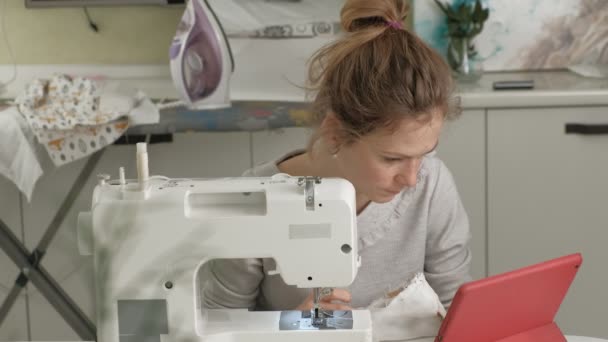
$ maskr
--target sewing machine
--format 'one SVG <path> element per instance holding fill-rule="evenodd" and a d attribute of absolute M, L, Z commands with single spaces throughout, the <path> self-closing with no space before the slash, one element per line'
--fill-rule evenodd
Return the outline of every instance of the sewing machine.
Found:
<path fill-rule="evenodd" d="M 94 191 L 91 211 L 79 214 L 79 249 L 93 254 L 96 280 L 97 318 L 97 341 L 102 342 L 165 341 L 371 341 L 371 318 L 369 312 L 363 310 L 324 312 L 317 307 L 310 311 L 257 312 L 244 309 L 210 310 L 202 308 L 197 273 L 202 264 L 214 258 L 274 257 L 277 265 L 276 273 L 288 284 L 313 289 L 348 286 L 354 279 L 360 262 L 357 251 L 355 192 L 351 183 L 341 179 L 278 176 L 262 178 L 176 179 L 149 176 L 146 146 L 141 142 L 137 147 L 138 180 L 126 180 L 123 167 L 119 171 L 119 180 L 112 180 L 102 175 Z"/>

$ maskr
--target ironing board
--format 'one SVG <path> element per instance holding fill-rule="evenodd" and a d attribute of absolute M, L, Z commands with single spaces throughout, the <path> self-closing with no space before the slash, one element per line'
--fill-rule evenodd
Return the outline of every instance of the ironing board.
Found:
<path fill-rule="evenodd" d="M 96 327 L 87 317 L 78 306 L 50 275 L 40 263 L 45 254 L 48 247 L 57 232 L 67 213 L 82 190 L 104 152 L 103 148 L 90 156 L 81 172 L 74 182 L 68 193 L 35 249 L 31 253 L 0 218 L 0 246 L 16 265 L 21 270 L 15 282 L 8 295 L 0 307 L 0 325 L 1 325 L 21 291 L 30 280 L 77 334 L 84 340 L 96 341 Z"/>
<path fill-rule="evenodd" d="M 146 140 L 149 144 L 171 142 L 173 133 L 193 131 L 254 131 L 306 125 L 310 119 L 309 104 L 301 102 L 288 102 L 234 101 L 229 108 L 203 111 L 188 109 L 182 106 L 169 107 L 162 110 L 159 123 L 132 127 L 114 144 L 133 144 Z M 0 305 L 0 327 L 23 289 L 31 281 L 82 340 L 95 340 L 96 333 L 95 326 L 77 305 L 44 268 L 41 263 L 49 245 L 56 234 L 78 195 L 83 189 L 104 152 L 103 148 L 90 156 L 46 230 L 35 249 L 29 251 L 0 217 L 0 246 L 21 271 L 17 277 L 8 295 Z"/>

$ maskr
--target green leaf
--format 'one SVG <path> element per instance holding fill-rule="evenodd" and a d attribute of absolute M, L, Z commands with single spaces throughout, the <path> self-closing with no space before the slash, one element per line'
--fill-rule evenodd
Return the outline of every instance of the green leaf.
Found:
<path fill-rule="evenodd" d="M 474 10 L 473 13 L 473 21 L 476 22 L 481 22 L 483 9 L 482 10 L 481 1 L 479 0 L 477 0 L 475 4 Z"/>
<path fill-rule="evenodd" d="M 462 20 L 457 12 L 451 7 L 447 7 L 447 14 L 446 12 L 447 17 L 451 20 L 460 21 Z"/>
<path fill-rule="evenodd" d="M 460 27 L 459 23 L 455 22 L 448 22 L 447 26 L 448 28 L 448 32 L 450 36 L 459 36 L 460 34 Z"/>
<path fill-rule="evenodd" d="M 458 15 L 463 21 L 468 22 L 470 19 L 468 7 L 463 3 L 459 5 L 458 10 Z"/>
<path fill-rule="evenodd" d="M 485 22 L 488 19 L 489 15 L 489 9 L 484 9 L 483 11 L 482 18 L 481 22 Z"/>
<path fill-rule="evenodd" d="M 478 25 L 474 25 L 476 26 L 469 32 L 468 37 L 471 38 L 475 37 L 476 36 L 480 33 L 481 33 L 482 29 L 483 26 Z"/>
<path fill-rule="evenodd" d="M 489 18 L 489 9 L 484 9 L 482 5 L 482 0 L 477 0 L 473 3 L 461 3 L 456 6 L 445 3 L 440 0 L 433 0 L 437 5 L 443 11 L 446 16 L 446 20 L 448 29 L 448 37 L 461 39 L 474 37 L 481 33 L 483 27 L 483 23 Z"/>
<path fill-rule="evenodd" d="M 455 51 L 456 51 L 458 56 L 462 56 L 464 51 L 463 50 L 463 43 L 462 39 L 456 39 L 452 42 L 454 42 Z"/>
<path fill-rule="evenodd" d="M 454 56 L 454 50 L 452 42 L 448 43 L 447 58 L 449 64 L 453 70 L 458 70 L 458 68 L 460 64 L 460 60 L 459 56 Z"/>
<path fill-rule="evenodd" d="M 469 43 L 467 47 L 467 52 L 469 56 L 470 56 L 475 53 L 476 53 L 475 50 L 475 44 L 473 42 L 469 41 Z"/>
<path fill-rule="evenodd" d="M 443 4 L 438 0 L 434 0 L 434 1 L 437 5 L 442 11 L 443 13 L 447 15 L 447 14 L 448 13 L 447 6 Z"/>

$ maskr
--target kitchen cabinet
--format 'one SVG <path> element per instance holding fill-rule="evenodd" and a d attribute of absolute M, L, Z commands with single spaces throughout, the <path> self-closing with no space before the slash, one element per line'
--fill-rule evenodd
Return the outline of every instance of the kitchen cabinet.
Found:
<path fill-rule="evenodd" d="M 608 338 L 608 327 L 606 323 L 606 308 L 608 304 L 608 274 L 606 264 L 608 257 L 608 134 L 589 135 L 566 133 L 566 125 L 579 124 L 597 128 L 608 124 L 608 107 L 595 106 L 589 107 L 532 108 L 522 109 L 493 109 L 488 111 L 488 203 L 488 266 L 490 274 L 495 274 L 569 253 L 580 252 L 585 260 L 559 312 L 557 319 L 558 324 L 566 334 Z"/>

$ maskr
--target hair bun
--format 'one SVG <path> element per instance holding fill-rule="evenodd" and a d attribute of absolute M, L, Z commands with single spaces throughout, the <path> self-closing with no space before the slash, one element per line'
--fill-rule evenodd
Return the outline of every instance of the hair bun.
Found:
<path fill-rule="evenodd" d="M 404 0 L 347 0 L 342 8 L 340 15 L 343 30 L 347 32 L 354 32 L 363 28 L 373 26 L 385 26 L 389 23 L 398 22 L 402 22 L 408 15 L 409 7 Z"/>

